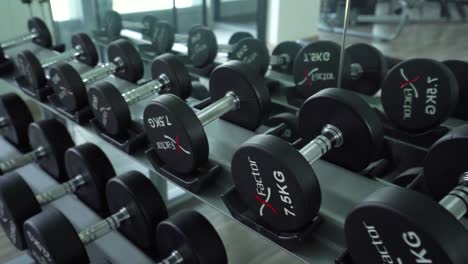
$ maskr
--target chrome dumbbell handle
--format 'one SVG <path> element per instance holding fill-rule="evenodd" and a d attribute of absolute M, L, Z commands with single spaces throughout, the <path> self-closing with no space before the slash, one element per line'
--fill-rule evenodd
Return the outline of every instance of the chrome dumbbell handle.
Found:
<path fill-rule="evenodd" d="M 82 55 L 82 50 L 79 46 L 72 49 L 66 51 L 55 56 L 41 60 L 41 65 L 43 68 L 47 68 L 56 64 L 60 62 L 65 62 L 73 59 L 81 55 Z"/>
<path fill-rule="evenodd" d="M 163 74 L 156 79 L 136 88 L 126 92 L 121 95 L 127 103 L 129 105 L 133 104 L 151 96 L 169 87 L 170 85 L 170 81 L 167 75 Z"/>
<path fill-rule="evenodd" d="M 341 131 L 336 127 L 332 125 L 326 125 L 323 129 L 320 136 L 318 136 L 301 149 L 300 152 L 309 163 L 309 164 L 313 164 L 317 160 L 327 153 L 330 149 L 340 147 L 343 143 L 343 135 Z"/>
<path fill-rule="evenodd" d="M 157 263 L 160 264 L 180 264 L 184 262 L 182 255 L 177 251 L 173 251 L 170 256 L 163 260 Z"/>
<path fill-rule="evenodd" d="M 82 80 L 85 85 L 96 81 L 116 72 L 122 67 L 124 66 L 124 65 L 123 61 L 119 58 L 117 57 L 112 61 L 98 67 L 82 74 L 81 77 Z"/>
<path fill-rule="evenodd" d="M 103 236 L 120 227 L 121 223 L 126 220 L 130 218 L 131 216 L 129 212 L 126 208 L 122 208 L 116 213 L 99 222 L 84 230 L 79 233 L 80 240 L 85 244 L 87 244 Z"/>
<path fill-rule="evenodd" d="M 460 219 L 467 213 L 468 209 L 468 172 L 465 172 L 460 178 L 459 185 L 440 201 L 439 204 L 447 210 L 458 219 Z"/>
<path fill-rule="evenodd" d="M 6 40 L 4 41 L 0 44 L 2 49 L 7 49 L 16 45 L 21 44 L 28 41 L 33 39 L 39 36 L 39 34 L 34 32 L 30 33 L 19 36 L 12 39 Z"/>
<path fill-rule="evenodd" d="M 223 115 L 230 111 L 240 108 L 240 100 L 234 92 L 228 92 L 224 97 L 216 101 L 210 105 L 198 112 L 197 116 L 202 124 L 204 126 Z"/>
<path fill-rule="evenodd" d="M 3 173 L 14 170 L 15 169 L 35 161 L 46 155 L 47 153 L 46 149 L 43 147 L 38 147 L 38 148 L 21 156 L 13 158 L 9 160 L 0 163 L 0 169 Z"/>
<path fill-rule="evenodd" d="M 40 205 L 44 205 L 63 197 L 68 194 L 75 192 L 78 187 L 83 185 L 86 184 L 85 178 L 81 175 L 78 175 L 72 179 L 46 192 L 36 195 L 36 199 Z"/>

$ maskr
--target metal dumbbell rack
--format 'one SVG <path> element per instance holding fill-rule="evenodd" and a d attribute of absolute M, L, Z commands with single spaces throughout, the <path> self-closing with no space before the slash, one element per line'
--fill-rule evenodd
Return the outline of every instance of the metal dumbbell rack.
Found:
<path fill-rule="evenodd" d="M 231 191 L 233 184 L 230 172 L 230 162 L 234 153 L 240 145 L 255 134 L 223 120 L 216 120 L 205 127 L 209 142 L 211 155 L 210 159 L 220 165 L 224 170 L 217 176 L 215 181 L 198 194 L 187 191 L 188 195 L 210 206 L 214 209 L 246 226 L 251 233 L 258 234 L 258 239 L 265 239 L 271 242 L 271 246 L 288 252 L 294 260 L 309 263 L 332 263 L 343 254 L 346 248 L 343 229 L 345 219 L 353 207 L 376 190 L 390 184 L 380 180 L 367 178 L 327 162 L 320 160 L 312 164 L 322 188 L 322 206 L 320 212 L 321 223 L 310 233 L 311 237 L 298 248 L 294 249 L 287 249 L 264 234 L 259 234 L 255 228 L 233 217 L 223 201 L 222 196 Z M 90 246 L 90 250 L 114 263 L 128 263 L 132 262 L 145 263 L 153 263 L 147 257 L 116 232 L 111 235 L 98 241 Z M 144 148 L 130 156 L 99 137 L 89 124 L 79 126 L 72 122 L 68 122 L 73 129 L 79 130 L 79 137 L 108 149 L 116 156 L 128 158 L 127 165 L 140 167 L 151 172 L 150 177 L 154 183 L 168 180 L 158 173 L 144 154 Z M 79 229 L 99 220 L 99 217 L 75 199 L 66 198 L 51 203 L 67 215 Z M 25 171 L 22 175 L 31 175 L 26 179 L 36 192 L 44 191 L 56 183 L 47 176 L 34 165 L 30 165 L 20 169 Z M 9 156 L 16 151 L 4 140 L 0 138 L 0 146 L 8 151 L 0 152 L 0 159 Z M 37 101 L 44 109 L 61 118 L 67 119 L 64 115 L 49 104 Z M 285 107 L 286 103 L 283 92 L 274 92 L 276 107 Z M 15 87 L 21 92 L 13 78 L 5 78 L 0 80 L 0 85 Z M 391 145 L 398 151 L 413 150 L 412 146 L 395 142 Z M 271 77 L 281 79 L 283 83 L 288 84 L 292 80 L 286 80 L 279 74 Z M 418 155 L 423 155 L 425 151 L 418 149 L 412 151 Z M 45 54 L 50 51 L 35 47 Z M 114 250 L 117 248 L 125 248 L 125 251 Z M 14 48 L 9 55 L 14 56 Z"/>

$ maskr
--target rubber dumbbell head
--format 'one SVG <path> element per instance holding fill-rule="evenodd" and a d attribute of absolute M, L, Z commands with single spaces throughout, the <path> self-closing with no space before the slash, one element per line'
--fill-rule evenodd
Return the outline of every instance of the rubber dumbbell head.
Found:
<path fill-rule="evenodd" d="M 27 244 L 32 257 L 37 261 L 45 260 L 49 263 L 86 263 L 90 261 L 86 251 L 85 245 L 117 229 L 129 239 L 134 244 L 144 250 L 150 250 L 156 248 L 154 236 L 158 223 L 167 218 L 167 211 L 161 196 L 151 181 L 139 172 L 131 171 L 111 179 L 108 183 L 106 189 L 106 194 L 110 210 L 113 214 L 107 218 L 78 233 L 68 219 L 56 209 L 49 208 L 27 220 L 24 225 L 24 230 Z"/>
<path fill-rule="evenodd" d="M 87 34 L 79 33 L 72 36 L 72 48 L 64 52 L 48 58 L 47 59 L 39 60 L 31 51 L 27 50 L 23 51 L 18 54 L 18 61 L 20 72 L 26 79 L 33 90 L 37 90 L 42 88 L 46 85 L 47 81 L 45 70 L 46 69 L 61 62 L 65 62 L 74 59 L 90 66 L 95 66 L 98 62 L 98 55 L 96 47 Z"/>
<path fill-rule="evenodd" d="M 122 93 L 112 84 L 108 82 L 101 82 L 91 86 L 88 94 L 91 107 L 97 120 L 108 133 L 113 135 L 117 135 L 125 133 L 127 128 L 131 125 L 131 116 L 129 106 L 158 93 L 162 94 L 167 93 L 173 94 L 184 100 L 191 95 L 191 79 L 189 74 L 183 63 L 175 55 L 169 54 L 165 54 L 157 57 L 153 60 L 152 67 L 152 72 L 153 80 L 143 85 Z"/>
<path fill-rule="evenodd" d="M 50 73 L 50 78 L 54 91 L 58 96 L 63 106 L 66 110 L 71 112 L 76 111 L 88 105 L 88 99 L 86 86 L 96 81 L 104 78 L 112 74 L 130 82 L 136 82 L 143 77 L 143 63 L 138 52 L 131 43 L 125 40 L 118 40 L 111 43 L 107 50 L 109 62 L 101 66 L 80 75 L 70 64 L 60 64 L 51 68 Z"/>
<path fill-rule="evenodd" d="M 441 63 L 431 59 L 412 59 L 403 62 L 395 66 L 387 75 L 383 83 L 381 99 L 383 108 L 387 117 L 395 126 L 404 131 L 416 133 L 424 132 L 439 126 L 443 122 L 452 114 L 458 101 L 459 89 L 456 78 L 447 66 Z"/>
<path fill-rule="evenodd" d="M 12 143 L 16 146 L 21 148 L 25 148 L 29 146 L 28 131 L 28 126 L 33 122 L 33 118 L 31 113 L 26 103 L 22 100 L 20 96 L 15 93 L 8 93 L 0 96 L 0 129 L 1 133 L 8 141 Z"/>
<path fill-rule="evenodd" d="M 216 264 L 228 264 L 225 248 L 221 239 L 215 229 L 205 217 L 196 211 L 189 210 L 185 210 L 179 212 L 173 216 L 162 222 L 158 225 L 156 235 L 158 255 L 164 259 L 158 263 L 193 263 Z"/>
<path fill-rule="evenodd" d="M 459 60 L 447 60 L 442 63 L 447 66 L 454 74 L 455 78 L 456 77 L 459 89 L 459 93 L 458 102 L 454 111 L 453 116 L 464 120 L 468 120 L 468 111 L 466 111 L 465 107 L 468 103 L 468 91 L 465 89 L 463 89 L 468 83 L 466 72 L 468 72 L 468 62 Z"/>
<path fill-rule="evenodd" d="M 0 216 L 2 219 L 1 224 L 8 237 L 15 247 L 22 250 L 26 249 L 26 243 L 24 238 L 23 223 L 31 217 L 41 212 L 41 207 L 66 195 L 71 193 L 75 193 L 79 199 L 83 201 L 96 212 L 105 212 L 107 208 L 104 195 L 105 193 L 105 185 L 109 179 L 115 175 L 115 173 L 109 160 L 99 147 L 90 143 L 85 144 L 68 149 L 65 155 L 65 161 L 67 169 L 68 181 L 45 192 L 35 195 L 29 186 L 19 173 L 13 172 L 3 177 L 0 182 L 0 201 L 2 210 Z"/>
<path fill-rule="evenodd" d="M 437 199 L 441 199 L 439 203 L 435 203 L 430 197 L 409 190 L 396 187 L 389 187 L 381 189 L 372 194 L 356 207 L 352 211 L 346 219 L 345 228 L 346 238 L 349 251 L 354 261 L 361 263 L 372 263 L 384 258 L 401 262 L 438 263 L 460 264 L 468 262 L 468 254 L 466 250 L 467 232 L 460 220 L 468 211 L 468 167 L 463 159 L 463 155 L 467 154 L 468 140 L 468 126 L 465 125 L 454 129 L 434 143 L 426 157 L 423 164 L 424 178 L 430 193 Z M 375 245 L 381 245 L 378 249 Z"/>
<path fill-rule="evenodd" d="M 236 32 L 232 34 L 228 41 L 229 46 L 230 45 L 233 45 L 237 43 L 241 40 L 248 38 L 254 38 L 254 37 L 251 33 L 247 32 L 245 32 L 239 31 L 241 32 Z"/>
<path fill-rule="evenodd" d="M 120 33 L 123 28 L 122 18 L 118 12 L 112 10 L 107 12 L 106 13 L 104 17 L 103 26 L 103 30 L 106 34 L 109 39 L 112 40 L 116 39 L 120 37 Z"/>
<path fill-rule="evenodd" d="M 369 44 L 363 43 L 357 43 L 349 46 L 344 50 L 347 55 L 348 63 L 344 65 L 344 76 L 342 84 L 343 88 L 347 89 L 368 95 L 373 95 L 377 93 L 381 87 L 383 80 L 384 80 L 388 70 L 387 66 L 387 62 L 383 54 L 375 47 Z"/>
<path fill-rule="evenodd" d="M 283 73 L 288 74 L 292 74 L 293 70 L 293 64 L 302 47 L 300 43 L 293 41 L 285 41 L 280 43 L 274 48 L 270 57 L 270 63 L 272 70 Z"/>
<path fill-rule="evenodd" d="M 23 155 L 0 163 L 0 172 L 3 173 L 11 171 L 17 168 L 36 161 L 42 169 L 59 181 L 63 181 L 65 176 L 64 159 L 64 154 L 66 150 L 74 145 L 72 138 L 63 124 L 54 119 L 48 119 L 29 124 L 28 135 L 32 150 L 32 151 Z"/>
<path fill-rule="evenodd" d="M 340 60 L 341 48 L 339 44 L 331 41 L 316 41 L 304 46 L 297 55 L 293 67 L 293 74 L 298 93 L 303 97 L 307 98 L 324 89 L 332 87 L 337 87 L 338 83 L 337 82 Z M 345 53 L 345 65 L 348 64 L 347 53 Z"/>
<path fill-rule="evenodd" d="M 158 157 L 172 170 L 178 173 L 185 174 L 192 172 L 208 160 L 208 141 L 203 127 L 219 117 L 251 130 L 255 129 L 267 118 L 270 107 L 270 99 L 269 94 L 262 80 L 253 74 L 246 65 L 237 61 L 232 61 L 217 67 L 212 73 L 210 79 L 210 92 L 213 103 L 196 113 L 181 99 L 172 95 L 161 95 L 147 105 L 144 111 L 144 119 L 145 130 L 149 138 L 151 145 L 157 153 Z"/>
<path fill-rule="evenodd" d="M 315 173 L 311 166 L 318 159 L 325 157 L 336 163 L 357 171 L 364 169 L 371 161 L 375 160 L 383 141 L 383 128 L 374 110 L 368 106 L 366 102 L 351 92 L 335 88 L 330 88 L 321 91 L 308 99 L 301 108 L 299 115 L 299 130 L 305 142 L 310 142 L 299 151 L 289 143 L 277 137 L 269 135 L 257 135 L 248 140 L 237 150 L 232 159 L 231 168 L 234 182 L 240 195 L 252 211 L 267 224 L 277 230 L 287 232 L 296 231 L 311 223 L 318 213 L 321 202 L 321 193 L 319 184 Z"/>

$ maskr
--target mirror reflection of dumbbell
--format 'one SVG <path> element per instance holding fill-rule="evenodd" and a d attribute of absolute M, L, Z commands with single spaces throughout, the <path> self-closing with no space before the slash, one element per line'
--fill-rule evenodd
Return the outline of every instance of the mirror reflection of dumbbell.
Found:
<path fill-rule="evenodd" d="M 180 174 L 190 174 L 208 161 L 209 146 L 207 136 L 203 127 L 220 117 L 242 127 L 253 130 L 265 121 L 268 116 L 271 103 L 269 93 L 261 78 L 252 72 L 248 66 L 238 61 L 230 61 L 215 68 L 211 74 L 209 87 L 212 103 L 196 113 L 181 99 L 173 95 L 165 94 L 156 98 L 148 104 L 144 111 L 143 118 L 145 129 L 151 145 L 156 152 L 158 157 L 165 165 L 170 170 Z"/>
<path fill-rule="evenodd" d="M 324 89 L 332 87 L 337 87 L 341 49 L 340 45 L 331 41 L 317 41 L 304 46 L 294 61 L 293 70 L 294 79 L 299 95 L 306 98 Z M 387 66 L 385 58 L 378 49 L 368 44 L 360 43 L 351 45 L 345 49 L 343 80 L 341 87 L 347 89 L 369 95 L 374 95 L 379 89 L 387 71 Z"/>
<path fill-rule="evenodd" d="M 22 150 L 29 149 L 28 127 L 34 120 L 31 112 L 26 103 L 22 100 L 20 96 L 15 93 L 8 93 L 0 96 L 0 133 L 5 139 L 11 143 L 16 147 Z"/>
<path fill-rule="evenodd" d="M 143 75 L 143 63 L 138 52 L 131 43 L 125 40 L 117 40 L 108 45 L 107 52 L 108 62 L 82 74 L 81 74 L 69 64 L 59 64 L 51 68 L 49 74 L 50 82 L 60 102 L 65 110 L 69 112 L 74 112 L 79 110 L 88 105 L 87 85 L 107 77 L 112 74 L 117 77 L 134 83 L 141 79 Z"/>
<path fill-rule="evenodd" d="M 27 25 L 29 30 L 29 33 L 7 40 L 0 42 L 0 68 L 2 69 L 2 73 L 11 71 L 13 69 L 13 65 L 9 57 L 5 55 L 4 51 L 8 49 L 22 44 L 31 41 L 36 44 L 45 48 L 50 48 L 52 45 L 52 38 L 51 34 L 46 25 L 41 19 L 36 17 L 31 17 L 28 21 Z"/>
<path fill-rule="evenodd" d="M 264 76 L 270 65 L 273 70 L 290 74 L 292 71 L 292 63 L 302 47 L 299 43 L 288 41 L 279 44 L 273 51 L 272 55 L 270 56 L 266 45 L 259 40 L 247 36 L 232 44 L 218 44 L 215 34 L 213 31 L 205 27 L 194 27 L 189 33 L 187 43 L 188 53 L 188 57 L 194 66 L 199 67 L 204 67 L 213 63 L 219 53 L 227 53 L 228 60 L 239 60 L 251 66 L 258 74 Z"/>
<path fill-rule="evenodd" d="M 152 96 L 156 94 L 171 93 L 184 100 L 190 96 L 192 88 L 190 75 L 182 62 L 175 55 L 169 54 L 164 54 L 157 57 L 153 60 L 151 68 L 153 80 L 143 85 L 122 93 L 112 84 L 108 82 L 100 82 L 91 86 L 88 93 L 89 103 L 96 119 L 106 132 L 112 135 L 121 135 L 125 133 L 127 128 L 131 126 L 132 120 L 129 106 Z"/>
<path fill-rule="evenodd" d="M 34 162 L 37 162 L 40 167 L 50 175 L 59 181 L 65 180 L 64 155 L 65 152 L 68 148 L 73 147 L 74 143 L 65 126 L 55 119 L 48 119 L 29 124 L 28 130 L 28 136 L 32 151 L 5 161 L 0 162 L 0 174 L 2 174 L 16 169 Z"/>
<path fill-rule="evenodd" d="M 234 183 L 241 198 L 250 209 L 254 213 L 273 229 L 284 232 L 295 232 L 309 225 L 317 215 L 321 204 L 321 191 L 317 177 L 311 165 L 319 159 L 323 158 L 349 170 L 359 172 L 365 169 L 369 164 L 377 159 L 383 143 L 383 127 L 375 111 L 362 99 L 350 91 L 334 88 L 328 88 L 317 93 L 305 101 L 299 112 L 299 130 L 305 142 L 309 142 L 299 151 L 287 142 L 277 137 L 268 135 L 257 135 L 248 140 L 237 150 L 232 159 L 231 168 Z"/>
<path fill-rule="evenodd" d="M 45 71 L 48 68 L 61 62 L 66 62 L 75 59 L 80 62 L 94 67 L 98 62 L 99 59 L 96 47 L 90 37 L 84 33 L 79 33 L 74 35 L 73 35 L 71 40 L 72 48 L 62 53 L 46 58 L 38 58 L 30 50 L 24 50 L 18 54 L 17 62 L 21 73 L 26 79 L 32 90 L 35 90 L 43 88 L 47 82 Z"/>
<path fill-rule="evenodd" d="M 437 61 L 430 59 L 411 59 L 402 62 L 389 71 L 382 85 L 381 103 L 386 116 L 391 123 L 401 130 L 412 133 L 423 133 L 438 127 L 451 116 L 454 111 L 459 99 L 460 90 L 455 76 L 446 65 Z"/>
<path fill-rule="evenodd" d="M 434 143 L 424 161 L 424 179 L 431 195 L 441 202 L 437 203 L 429 197 L 411 190 L 395 187 L 388 187 L 378 190 L 355 207 L 348 216 L 345 223 L 345 230 L 347 246 L 352 259 L 357 263 L 378 263 L 385 259 L 387 263 L 432 263 L 460 264 L 468 263 L 468 252 L 465 247 L 468 240 L 468 233 L 465 225 L 460 221 L 468 210 L 468 167 L 465 159 L 468 154 L 468 126 L 465 125 L 454 129 Z"/>
<path fill-rule="evenodd" d="M 86 143 L 69 149 L 65 152 L 65 166 L 69 180 L 43 193 L 35 194 L 19 173 L 12 172 L 2 177 L 0 181 L 0 222 L 7 236 L 15 247 L 22 250 L 26 249 L 26 245 L 24 237 L 23 226 L 24 221 L 41 212 L 41 207 L 46 205 L 67 195 L 73 193 L 93 210 L 98 213 L 102 213 L 106 212 L 107 208 L 104 195 L 105 191 L 105 185 L 109 179 L 115 176 L 115 172 L 108 158 L 100 148 L 90 143 Z"/>
<path fill-rule="evenodd" d="M 122 29 L 126 29 L 142 33 L 144 36 L 151 37 L 155 25 L 158 21 L 158 19 L 151 15 L 147 15 L 142 18 L 141 22 L 133 21 L 123 20 L 121 16 L 118 12 L 114 11 L 109 11 L 105 14 L 103 22 L 103 26 L 101 30 L 110 40 L 114 40 L 120 37 Z"/>
<path fill-rule="evenodd" d="M 111 179 L 106 185 L 106 195 L 110 209 L 113 214 L 109 217 L 78 233 L 68 219 L 56 209 L 50 208 L 25 221 L 24 228 L 27 244 L 33 258 L 40 263 L 86 263 L 90 261 L 84 246 L 117 229 L 133 243 L 145 251 L 153 251 L 157 249 L 160 258 L 165 259 L 160 263 L 228 263 L 223 243 L 213 226 L 199 213 L 192 211 L 182 211 L 167 219 L 168 215 L 162 197 L 149 179 L 137 172 L 132 171 Z M 66 246 L 59 241 L 67 240 Z"/>

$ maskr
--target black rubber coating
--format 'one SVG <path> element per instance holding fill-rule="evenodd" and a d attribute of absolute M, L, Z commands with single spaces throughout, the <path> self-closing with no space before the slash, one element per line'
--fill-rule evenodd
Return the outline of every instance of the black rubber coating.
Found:
<path fill-rule="evenodd" d="M 117 58 L 119 58 L 123 61 L 123 65 L 122 69 L 118 70 L 114 75 L 127 81 L 135 83 L 142 78 L 144 73 L 143 62 L 138 51 L 136 49 L 130 42 L 126 40 L 121 39 L 115 41 L 110 44 L 107 50 L 107 56 L 109 61 L 113 61 Z"/>
<path fill-rule="evenodd" d="M 206 27 L 195 27 L 190 30 L 188 36 L 188 41 L 187 45 L 188 53 L 188 57 L 192 64 L 196 67 L 202 68 L 207 66 L 213 63 L 218 53 L 218 46 L 216 37 L 213 31 Z"/>
<path fill-rule="evenodd" d="M 233 179 L 241 198 L 256 216 L 267 225 L 280 232 L 290 232 L 297 231 L 310 224 L 318 213 L 321 203 L 321 193 L 319 184 L 314 171 L 306 159 L 289 143 L 275 136 L 267 135 L 257 135 L 248 140 L 235 152 L 231 164 L 231 172 Z"/>
<path fill-rule="evenodd" d="M 25 77 L 28 83 L 30 91 L 36 92 L 42 88 L 46 85 L 47 81 L 45 74 L 40 61 L 30 50 L 25 50 L 20 52 L 17 56 L 17 64 L 21 75 Z"/>
<path fill-rule="evenodd" d="M 468 75 L 466 74 L 468 71 L 468 62 L 457 60 L 448 60 L 443 62 L 454 74 L 457 80 L 459 89 L 459 94 L 458 103 L 455 109 L 453 116 L 464 120 L 468 120 L 468 111 L 465 109 L 468 105 Z"/>
<path fill-rule="evenodd" d="M 52 36 L 47 26 L 43 20 L 37 17 L 33 17 L 28 20 L 28 28 L 31 33 L 34 32 L 38 33 L 38 37 L 34 38 L 33 42 L 45 48 L 49 48 L 52 47 Z"/>
<path fill-rule="evenodd" d="M 154 235 L 158 224 L 169 216 L 162 197 L 152 182 L 144 175 L 135 171 L 129 171 L 110 180 L 107 185 L 106 190 L 106 195 L 109 207 L 111 213 L 115 213 L 125 207 L 129 212 L 132 217 L 122 223 L 119 230 L 128 239 L 137 246 L 144 250 L 154 250 L 155 246 Z"/>
<path fill-rule="evenodd" d="M 90 261 L 85 248 L 71 222 L 58 210 L 53 207 L 49 207 L 41 213 L 34 216 L 26 221 L 24 225 L 24 229 L 27 243 L 31 257 L 38 263 L 74 264 L 78 264 L 89 263 Z"/>
<path fill-rule="evenodd" d="M 250 67 L 250 69 L 260 76 L 264 76 L 269 68 L 270 60 L 268 48 L 266 46 L 263 42 L 257 39 L 249 38 L 245 38 L 237 42 L 233 47 L 232 52 L 228 53 L 228 59 L 240 61 L 244 63 Z"/>
<path fill-rule="evenodd" d="M 169 87 L 163 90 L 159 93 L 170 93 L 175 95 L 179 97 L 184 100 L 190 96 L 192 89 L 191 78 L 187 69 L 181 60 L 177 56 L 172 54 L 166 53 L 155 58 L 152 63 L 151 68 L 153 80 L 157 79 L 163 74 L 167 76 L 170 81 Z"/>
<path fill-rule="evenodd" d="M 345 227 L 346 243 L 353 262 L 358 263 L 382 263 L 382 259 L 394 260 L 399 263 L 439 263 L 462 264 L 468 262 L 468 253 L 466 249 L 467 233 L 465 227 L 445 209 L 425 195 L 396 186 L 382 188 L 371 195 L 351 211 L 346 220 Z"/>
<path fill-rule="evenodd" d="M 83 33 L 78 33 L 74 35 L 73 34 L 71 41 L 72 47 L 77 47 L 77 46 L 81 47 L 82 51 L 83 51 L 82 55 L 78 56 L 76 59 L 81 62 L 90 66 L 96 66 L 99 60 L 99 56 L 96 47 L 91 39 L 87 34 Z"/>
<path fill-rule="evenodd" d="M 280 65 L 272 65 L 272 70 L 283 73 L 288 74 L 292 74 L 294 62 L 296 58 L 303 46 L 299 43 L 295 41 L 285 41 L 280 43 L 274 48 L 272 52 L 272 56 L 282 56 L 286 55 L 290 59 L 289 63 L 284 64 Z"/>
<path fill-rule="evenodd" d="M 7 140 L 19 147 L 24 147 L 29 146 L 28 129 L 29 124 L 33 122 L 33 118 L 31 113 L 25 102 L 21 98 L 18 94 L 14 93 L 8 93 L 0 96 L 0 116 L 6 119 L 8 123 L 8 128 L 6 128 L 2 134 Z"/>
<path fill-rule="evenodd" d="M 44 147 L 48 152 L 46 155 L 37 161 L 40 167 L 61 183 L 67 179 L 64 164 L 64 154 L 66 150 L 74 145 L 73 141 L 65 126 L 56 119 L 48 119 L 29 124 L 28 134 L 32 149 L 36 149 L 39 147 Z"/>
<path fill-rule="evenodd" d="M 158 54 L 162 54 L 168 52 L 170 52 L 175 41 L 175 30 L 172 26 L 172 25 L 167 22 L 163 21 L 158 21 L 155 26 L 154 31 L 152 38 L 152 45 L 155 50 Z"/>
<path fill-rule="evenodd" d="M 90 143 L 85 143 L 80 145 L 70 148 L 65 152 L 65 165 L 68 178 L 71 179 L 79 175 L 83 177 L 86 183 L 83 185 L 78 187 L 74 194 L 94 211 L 100 213 L 108 212 L 107 203 L 105 197 L 105 187 L 108 180 L 115 176 L 115 172 L 110 161 L 106 155 L 97 145 Z"/>
<path fill-rule="evenodd" d="M 55 93 L 60 102 L 62 107 L 66 110 L 70 112 L 74 112 L 83 108 L 88 105 L 87 94 L 86 86 L 82 80 L 80 73 L 73 67 L 67 63 L 61 63 L 54 66 L 49 70 L 50 82 Z"/>
<path fill-rule="evenodd" d="M 37 201 L 35 195 L 25 180 L 23 180 L 22 176 L 16 172 L 12 172 L 5 175 L 0 178 L 0 216 L 1 220 L 0 223 L 10 242 L 18 249 L 23 250 L 27 248 L 23 230 L 23 223 L 31 217 L 41 212 L 41 207 Z"/>
<path fill-rule="evenodd" d="M 247 32 L 236 32 L 229 38 L 228 43 L 229 45 L 233 45 L 244 39 L 249 38 L 254 38 L 254 37 L 251 33 Z"/>
<path fill-rule="evenodd" d="M 215 229 L 205 217 L 196 211 L 188 210 L 184 210 L 177 213 L 159 224 L 157 228 L 156 237 L 159 255 L 163 258 L 170 256 L 173 251 L 177 250 L 182 257 L 185 264 L 195 264 L 199 263 L 208 264 L 227 264 L 228 262 L 225 248 L 221 239 Z"/>
<path fill-rule="evenodd" d="M 331 149 L 323 158 L 345 168 L 358 172 L 362 171 L 372 162 L 376 160 L 382 148 L 384 135 L 383 130 L 383 126 L 376 112 L 360 97 L 354 93 L 343 89 L 333 88 L 328 88 L 317 93 L 304 102 L 299 112 L 299 130 L 305 142 L 309 142 L 321 134 L 323 128 L 327 125 L 333 125 L 341 131 L 343 139 L 343 144 L 339 147 Z"/>
<path fill-rule="evenodd" d="M 105 33 L 110 40 L 116 39 L 120 37 L 120 33 L 123 28 L 122 22 L 122 18 L 118 12 L 112 10 L 107 12 L 106 13 L 104 17 L 104 23 L 103 21 Z"/>

